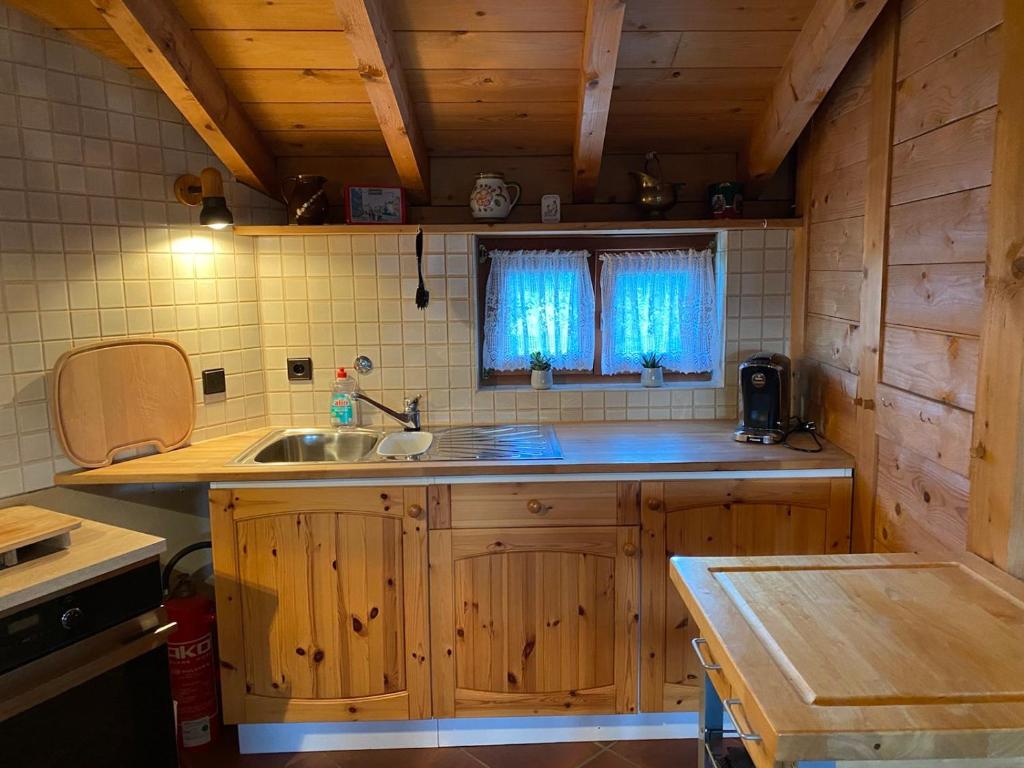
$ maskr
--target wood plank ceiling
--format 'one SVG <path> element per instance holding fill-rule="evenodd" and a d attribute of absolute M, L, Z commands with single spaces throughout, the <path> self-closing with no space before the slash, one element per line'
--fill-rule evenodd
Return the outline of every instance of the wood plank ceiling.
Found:
<path fill-rule="evenodd" d="M 588 0 L 387 0 L 383 5 L 421 134 L 430 157 L 572 156 L 577 127 Z M 605 154 L 743 152 L 792 47 L 814 4 L 814 0 L 628 0 L 625 10 L 604 143 Z M 334 0 L 162 0 L 176 8 L 282 169 L 296 166 L 286 158 L 387 158 L 390 153 Z M 140 64 L 88 0 L 11 0 L 13 4 L 124 65 L 137 70 Z"/>

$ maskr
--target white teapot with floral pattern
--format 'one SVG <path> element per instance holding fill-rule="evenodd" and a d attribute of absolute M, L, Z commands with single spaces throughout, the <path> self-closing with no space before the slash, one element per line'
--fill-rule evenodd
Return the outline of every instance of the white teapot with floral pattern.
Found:
<path fill-rule="evenodd" d="M 520 184 L 505 180 L 503 173 L 491 172 L 485 172 L 477 175 L 475 185 L 470 195 L 469 202 L 472 214 L 475 219 L 496 221 L 506 219 L 514 206 L 518 202 L 521 192 Z"/>

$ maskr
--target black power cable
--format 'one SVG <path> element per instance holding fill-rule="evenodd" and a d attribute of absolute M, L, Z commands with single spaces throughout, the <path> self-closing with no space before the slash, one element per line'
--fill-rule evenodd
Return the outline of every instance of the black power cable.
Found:
<path fill-rule="evenodd" d="M 787 448 L 796 451 L 808 453 L 817 453 L 822 451 L 823 447 L 817 434 L 815 422 L 811 421 L 804 422 L 800 421 L 798 417 L 791 417 L 791 421 L 796 421 L 795 425 L 790 427 L 786 433 L 782 444 Z M 792 444 L 790 441 L 790 437 L 797 434 L 809 434 L 814 442 L 815 447 L 804 447 Z"/>

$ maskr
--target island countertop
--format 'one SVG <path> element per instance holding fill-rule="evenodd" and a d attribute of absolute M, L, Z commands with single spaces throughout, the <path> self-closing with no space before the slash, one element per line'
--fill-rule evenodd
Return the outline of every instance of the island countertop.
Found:
<path fill-rule="evenodd" d="M 821 453 L 804 453 L 781 446 L 738 443 L 731 438 L 735 425 L 732 421 L 691 420 L 624 423 L 554 423 L 563 458 L 558 460 L 528 461 L 433 461 L 266 465 L 239 465 L 231 463 L 237 456 L 276 427 L 266 427 L 207 440 L 171 452 L 135 458 L 106 467 L 58 474 L 54 483 L 65 486 L 156 483 L 195 483 L 237 481 L 315 481 L 367 479 L 386 480 L 428 478 L 478 478 L 481 482 L 492 476 L 526 475 L 542 477 L 575 474 L 630 474 L 750 471 L 847 470 L 853 467 L 852 457 L 824 440 Z"/>

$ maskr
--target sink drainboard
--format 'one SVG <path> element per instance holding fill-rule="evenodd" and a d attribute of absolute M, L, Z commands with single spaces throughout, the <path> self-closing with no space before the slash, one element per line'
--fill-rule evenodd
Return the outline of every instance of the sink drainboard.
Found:
<path fill-rule="evenodd" d="M 492 460 L 496 461 L 562 459 L 562 455 L 553 428 L 547 425 L 508 425 L 487 427 L 457 427 L 435 431 L 434 443 L 423 458 L 428 461 Z"/>

